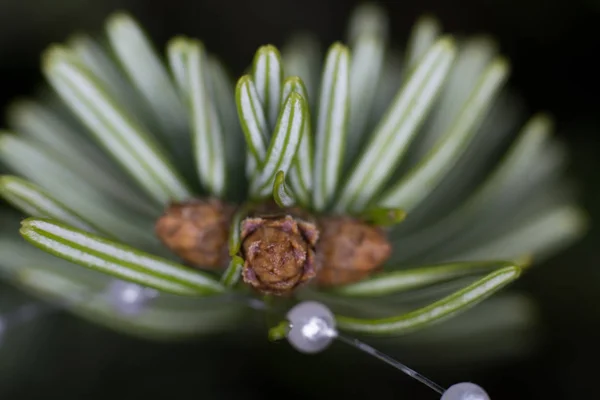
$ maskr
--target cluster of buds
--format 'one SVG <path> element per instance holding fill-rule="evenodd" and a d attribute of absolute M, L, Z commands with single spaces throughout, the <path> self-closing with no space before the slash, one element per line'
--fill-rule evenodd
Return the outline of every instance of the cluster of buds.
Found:
<path fill-rule="evenodd" d="M 378 270 L 391 255 L 391 246 L 383 229 L 358 218 L 334 215 L 315 217 L 300 208 L 280 209 L 268 202 L 252 209 L 240 225 L 240 237 L 241 243 L 239 255 L 245 260 L 242 275 L 244 281 L 263 294 L 289 295 L 298 287 L 309 282 L 321 286 L 337 286 L 362 280 Z M 206 269 L 224 269 L 228 262 L 228 238 L 235 207 L 215 199 L 210 199 L 171 204 L 156 223 L 156 234 L 165 245 L 191 266 Z"/>

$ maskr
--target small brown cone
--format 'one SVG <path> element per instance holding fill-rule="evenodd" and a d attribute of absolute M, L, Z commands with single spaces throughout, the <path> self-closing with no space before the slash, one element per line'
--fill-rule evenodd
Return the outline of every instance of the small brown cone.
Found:
<path fill-rule="evenodd" d="M 319 226 L 321 234 L 317 249 L 321 268 L 315 280 L 319 286 L 334 286 L 347 284 L 362 280 L 377 270 L 391 255 L 392 247 L 382 229 L 357 219 L 341 216 L 332 216 L 319 219 Z"/>
<path fill-rule="evenodd" d="M 316 276 L 317 270 L 314 247 L 318 239 L 319 233 L 315 225 L 309 222 L 294 218 L 290 215 L 267 216 L 246 218 L 241 225 L 241 238 L 242 242 L 241 255 L 245 261 L 242 274 L 243 280 L 264 294 L 285 295 L 290 294 L 295 288 Z"/>
<path fill-rule="evenodd" d="M 228 248 L 228 236 L 231 222 L 234 211 L 234 207 L 216 199 L 197 199 L 179 203 L 172 203 L 157 221 L 155 227 L 155 231 L 159 239 L 172 251 L 187 262 L 199 268 L 220 269 L 226 267 L 229 259 Z"/>

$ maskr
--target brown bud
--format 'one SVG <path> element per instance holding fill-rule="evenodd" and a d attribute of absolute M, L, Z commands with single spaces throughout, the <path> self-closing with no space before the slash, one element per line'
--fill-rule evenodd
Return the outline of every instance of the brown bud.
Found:
<path fill-rule="evenodd" d="M 242 242 L 241 255 L 245 261 L 242 274 L 244 281 L 263 293 L 267 294 L 284 295 L 291 293 L 297 286 L 313 278 L 317 272 L 314 247 L 318 239 L 319 233 L 315 225 L 300 219 L 296 219 L 289 215 L 246 218 L 241 225 L 241 238 Z"/>
<path fill-rule="evenodd" d="M 318 247 L 320 270 L 316 280 L 317 284 L 323 286 L 333 286 L 351 283 L 362 280 L 374 272 L 390 257 L 392 248 L 385 234 L 382 229 L 351 217 L 324 217 L 319 220 L 321 235 Z"/>
<path fill-rule="evenodd" d="M 158 220 L 155 226 L 155 231 L 159 239 L 171 250 L 185 261 L 197 267 L 214 269 L 226 267 L 229 259 L 228 248 L 228 235 L 234 210 L 233 206 L 224 203 L 216 199 L 197 199 L 179 203 L 172 203 Z"/>

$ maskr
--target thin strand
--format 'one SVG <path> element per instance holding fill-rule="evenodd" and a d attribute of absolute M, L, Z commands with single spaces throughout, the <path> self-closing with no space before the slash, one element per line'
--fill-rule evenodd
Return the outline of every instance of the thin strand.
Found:
<path fill-rule="evenodd" d="M 337 338 L 341 341 L 382 361 L 401 371 L 407 375 L 429 387 L 430 388 L 440 394 L 444 394 L 445 389 L 428 378 L 389 356 L 358 340 L 358 339 L 346 337 L 338 333 Z"/>

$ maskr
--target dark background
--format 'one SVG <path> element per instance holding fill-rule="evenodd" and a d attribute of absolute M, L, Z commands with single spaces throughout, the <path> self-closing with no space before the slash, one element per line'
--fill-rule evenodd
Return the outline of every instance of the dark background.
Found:
<path fill-rule="evenodd" d="M 123 337 L 60 313 L 19 328 L 0 348 L 0 398 L 30 399 L 59 397 L 63 399 L 162 398 L 256 399 L 276 396 L 285 399 L 351 397 L 390 399 L 434 399 L 439 397 L 395 371 L 356 352 L 337 346 L 319 356 L 304 356 L 293 352 L 285 345 L 269 345 L 262 336 L 249 338 L 243 332 L 182 344 L 156 344 Z M 415 19 L 426 11 L 439 17 L 447 31 L 455 33 L 491 33 L 513 63 L 512 85 L 521 92 L 529 111 L 547 110 L 556 117 L 561 138 L 571 150 L 572 160 L 569 172 L 581 182 L 582 202 L 595 222 L 600 210 L 598 145 L 600 74 L 600 1 L 484 0 L 384 1 L 389 12 L 393 44 L 402 46 Z M 108 13 L 120 8 L 130 10 L 142 23 L 161 47 L 169 37 L 182 32 L 199 38 L 238 73 L 249 63 L 257 46 L 267 43 L 281 45 L 291 32 L 311 29 L 326 43 L 343 38 L 348 15 L 357 2 L 342 0 L 318 1 L 267 0 L 241 1 L 209 0 L 181 1 L 143 0 L 0 0 L 0 104 L 3 108 L 13 96 L 32 93 L 42 81 L 39 71 L 39 54 L 51 41 L 60 41 L 75 30 L 99 32 Z M 598 268 L 598 231 L 594 225 L 586 239 L 525 277 L 520 284 L 534 295 L 541 306 L 546 335 L 539 351 L 523 360 L 485 365 L 433 368 L 423 371 L 445 386 L 466 377 L 486 387 L 494 399 L 574 399 L 595 397 L 597 380 L 600 328 L 600 272 Z"/>

